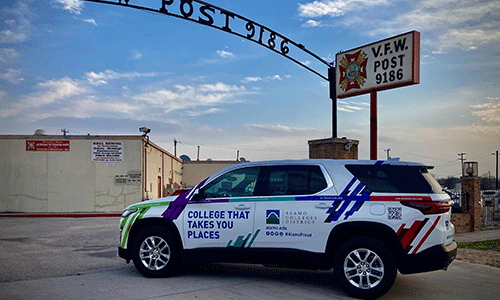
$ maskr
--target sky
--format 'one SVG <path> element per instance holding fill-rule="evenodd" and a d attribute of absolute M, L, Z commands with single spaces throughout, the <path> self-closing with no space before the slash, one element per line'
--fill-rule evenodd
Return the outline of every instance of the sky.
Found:
<path fill-rule="evenodd" d="M 61 129 L 69 130 L 69 135 L 137 135 L 141 126 L 151 128 L 150 140 L 173 154 L 173 140 L 178 140 L 177 155 L 185 154 L 196 160 L 199 146 L 199 159 L 236 160 L 238 154 L 248 160 L 308 159 L 308 141 L 332 137 L 332 103 L 327 80 L 282 56 L 247 39 L 193 22 L 157 13 L 120 6 L 74 0 L 3 0 L 0 5 L 0 134 L 33 134 L 36 129 L 45 129 L 49 135 L 62 135 Z M 420 32 L 420 84 L 378 92 L 378 159 L 385 159 L 390 148 L 390 156 L 436 166 L 431 172 L 438 178 L 462 175 L 458 153 L 466 153 L 466 161 L 478 161 L 480 175 L 495 176 L 495 151 L 500 150 L 500 0 L 316 0 L 238 0 L 208 0 L 212 4 L 245 17 L 268 28 L 305 47 L 324 61 L 334 62 L 336 53 L 352 49 L 414 30 Z M 359 140 L 359 159 L 368 159 L 370 155 L 370 95 L 338 99 L 338 136 Z M 297 61 L 327 77 L 326 64 L 290 46 L 290 55 L 297 55 Z M 130 0 L 129 4 L 159 9 L 162 0 Z M 169 10 L 178 12 L 180 0 L 174 0 Z M 203 17 L 195 4 L 194 18 Z M 214 13 L 215 23 L 222 22 L 219 15 Z"/>

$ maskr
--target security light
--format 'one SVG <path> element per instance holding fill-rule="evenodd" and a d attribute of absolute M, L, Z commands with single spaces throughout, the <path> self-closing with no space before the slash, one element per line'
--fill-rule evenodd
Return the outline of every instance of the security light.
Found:
<path fill-rule="evenodd" d="M 141 127 L 140 126 L 139 131 L 143 133 L 144 137 L 145 136 L 151 132 L 151 129 L 150 129 L 146 127 Z"/>

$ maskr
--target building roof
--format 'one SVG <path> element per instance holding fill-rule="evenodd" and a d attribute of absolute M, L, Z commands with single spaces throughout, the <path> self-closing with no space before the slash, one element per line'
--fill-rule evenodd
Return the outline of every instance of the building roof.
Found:
<path fill-rule="evenodd" d="M 27 135 L 0 135 L 0 140 L 4 139 L 7 140 L 13 140 L 22 139 L 26 140 L 30 139 L 34 139 L 41 140 L 39 139 L 48 140 L 107 140 L 111 139 L 132 140 L 141 140 L 145 138 L 141 135 L 89 135 L 91 134 L 85 135 L 31 135 L 25 134 Z"/>
<path fill-rule="evenodd" d="M 152 142 L 148 139 L 141 135 L 89 135 L 91 134 L 83 135 L 32 135 L 27 134 L 23 135 L 0 135 L 0 140 L 64 140 L 141 140 L 151 146 L 164 153 L 168 155 L 177 161 L 182 162 L 181 158 L 174 157 L 174 155 Z"/>

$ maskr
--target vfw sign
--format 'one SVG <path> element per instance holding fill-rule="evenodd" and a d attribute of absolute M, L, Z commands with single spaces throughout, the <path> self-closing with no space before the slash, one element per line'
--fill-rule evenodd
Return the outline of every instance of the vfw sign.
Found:
<path fill-rule="evenodd" d="M 336 94 L 337 98 L 344 98 L 357 95 L 419 83 L 420 47 L 420 33 L 416 31 L 410 32 L 337 54 L 336 57 Z"/>

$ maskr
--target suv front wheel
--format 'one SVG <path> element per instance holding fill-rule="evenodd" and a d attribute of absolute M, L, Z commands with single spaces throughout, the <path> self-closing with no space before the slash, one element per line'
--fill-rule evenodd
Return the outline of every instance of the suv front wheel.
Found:
<path fill-rule="evenodd" d="M 132 246 L 132 259 L 137 269 L 146 277 L 166 277 L 174 274 L 180 261 L 180 249 L 177 241 L 174 235 L 169 231 L 161 227 L 148 227 L 139 233 L 135 239 Z"/>
<path fill-rule="evenodd" d="M 392 286 L 395 280 L 397 274 L 397 270 L 394 258 L 390 250 L 382 243 L 375 239 L 367 237 L 357 237 L 347 241 L 340 247 L 335 256 L 334 261 L 334 271 L 338 281 L 347 293 L 351 296 L 359 298 L 376 298 L 385 294 Z"/>

